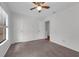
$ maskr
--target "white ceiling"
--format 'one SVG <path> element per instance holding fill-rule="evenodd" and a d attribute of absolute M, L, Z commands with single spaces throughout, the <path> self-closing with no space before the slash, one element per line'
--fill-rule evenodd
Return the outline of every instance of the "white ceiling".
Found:
<path fill-rule="evenodd" d="M 77 3 L 73 2 L 48 2 L 48 4 L 50 7 L 50 8 L 46 10 L 42 10 L 42 12 L 40 13 L 36 10 L 32 10 L 31 12 L 30 8 L 32 8 L 32 3 L 30 2 L 5 2 L 7 3 L 9 8 L 12 12 L 16 12 L 16 13 L 28 15 L 35 16 L 40 16 L 38 15 L 43 16 L 52 15 L 54 11 L 55 12 L 57 13 L 67 9 L 68 8 L 74 5 L 75 4 Z"/>

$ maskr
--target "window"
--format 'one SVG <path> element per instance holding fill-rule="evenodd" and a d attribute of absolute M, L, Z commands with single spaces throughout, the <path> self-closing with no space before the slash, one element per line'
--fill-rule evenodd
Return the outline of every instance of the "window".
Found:
<path fill-rule="evenodd" d="M 8 39 L 8 16 L 2 8 L 0 6 L 0 43 L 1 43 L 7 39 Z"/>

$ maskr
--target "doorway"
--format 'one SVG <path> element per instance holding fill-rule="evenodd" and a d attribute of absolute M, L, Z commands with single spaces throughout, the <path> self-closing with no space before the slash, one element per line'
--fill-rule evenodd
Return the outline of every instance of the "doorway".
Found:
<path fill-rule="evenodd" d="M 46 38 L 44 39 L 50 41 L 50 22 L 49 21 L 45 21 L 45 36 Z"/>

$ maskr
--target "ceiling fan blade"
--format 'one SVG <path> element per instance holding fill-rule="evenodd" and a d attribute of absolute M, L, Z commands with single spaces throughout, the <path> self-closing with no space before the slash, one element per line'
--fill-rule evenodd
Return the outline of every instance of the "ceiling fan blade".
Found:
<path fill-rule="evenodd" d="M 39 3 L 44 4 L 46 2 L 41 2 Z"/>
<path fill-rule="evenodd" d="M 40 2 L 31 2 L 35 5 L 40 6 Z"/>
<path fill-rule="evenodd" d="M 31 2 L 36 5 L 37 5 L 37 2 Z"/>
<path fill-rule="evenodd" d="M 46 8 L 47 9 L 51 7 L 47 6 L 42 6 L 42 8 Z"/>
<path fill-rule="evenodd" d="M 46 2 L 32 2 L 33 4 L 38 5 L 44 4 Z"/>
<path fill-rule="evenodd" d="M 32 10 L 36 8 L 37 7 L 34 7 L 29 10 Z"/>

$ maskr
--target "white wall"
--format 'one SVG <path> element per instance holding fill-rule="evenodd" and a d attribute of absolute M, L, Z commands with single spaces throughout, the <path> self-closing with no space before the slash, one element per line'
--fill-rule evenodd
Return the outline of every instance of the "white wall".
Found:
<path fill-rule="evenodd" d="M 14 12 L 13 14 L 12 12 L 13 16 L 12 14 L 13 17 L 12 18 L 13 22 L 12 20 L 13 24 L 13 35 L 14 43 L 17 42 L 23 42 L 35 40 L 40 39 L 38 38 L 39 34 L 39 24 L 38 24 L 40 20 L 41 19 L 36 16 L 32 16 L 23 14 L 19 14 Z"/>
<path fill-rule="evenodd" d="M 79 43 L 79 4 L 75 5 L 74 6 L 67 9 L 59 13 L 56 13 L 56 14 L 49 17 L 47 17 L 45 21 L 48 20 L 51 22 L 50 25 L 50 31 L 51 41 L 64 46 L 70 48 L 74 50 L 79 51 L 79 45 L 78 47 Z"/>
<path fill-rule="evenodd" d="M 10 32 L 9 34 L 9 39 L 4 41 L 4 42 L 0 44 L 0 57 L 3 57 L 6 53 L 8 49 L 11 44 L 11 39 L 10 41 L 11 36 Z M 2 3 L 0 3 L 0 6 L 5 10 L 8 15 L 9 17 L 10 15 L 10 12 L 6 4 Z M 10 23 L 10 17 L 9 18 L 9 25 Z M 10 25 L 9 27 L 9 31 L 10 31 Z"/>
<path fill-rule="evenodd" d="M 38 38 L 40 39 L 44 39 L 45 37 L 45 28 L 44 27 L 45 25 L 43 21 L 45 20 L 40 20 L 42 21 L 39 21 L 38 25 L 39 23 L 39 33 Z"/>

